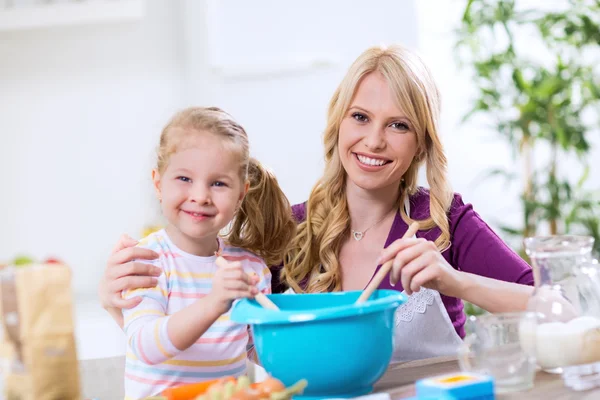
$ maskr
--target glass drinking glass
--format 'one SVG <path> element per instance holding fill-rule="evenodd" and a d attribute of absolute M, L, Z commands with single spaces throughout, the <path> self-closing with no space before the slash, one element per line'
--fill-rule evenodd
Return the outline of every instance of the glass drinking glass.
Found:
<path fill-rule="evenodd" d="M 521 340 L 522 330 L 534 330 L 537 323 L 536 313 L 528 312 L 516 312 L 512 313 L 486 314 L 476 317 L 471 317 L 468 322 L 471 333 L 465 339 L 459 350 L 459 364 L 462 371 L 486 374 L 494 377 L 496 393 L 503 393 L 527 390 L 533 387 L 536 368 L 535 352 L 530 347 L 524 346 Z"/>

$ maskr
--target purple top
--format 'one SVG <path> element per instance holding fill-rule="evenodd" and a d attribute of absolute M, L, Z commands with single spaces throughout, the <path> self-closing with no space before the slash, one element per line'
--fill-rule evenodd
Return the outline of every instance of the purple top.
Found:
<path fill-rule="evenodd" d="M 449 264 L 458 270 L 504 281 L 528 285 L 533 285 L 533 274 L 530 266 L 517 254 L 507 246 L 473 209 L 471 204 L 464 204 L 460 195 L 455 193 L 448 215 L 451 240 L 451 246 L 441 254 Z M 460 299 L 440 294 L 455 329 L 461 338 L 465 337 L 464 326 L 466 317 L 463 311 L 463 304 Z M 414 195 L 410 197 L 411 218 L 418 220 L 426 219 L 429 215 L 429 190 L 421 189 Z M 385 248 L 396 240 L 402 237 L 408 228 L 398 212 L 395 218 L 385 244 Z M 416 236 L 422 238 L 433 241 L 439 236 L 440 231 L 437 227 L 427 231 L 419 231 Z M 294 215 L 299 223 L 305 219 L 305 203 L 293 206 Z M 390 286 L 389 279 L 385 278 L 378 288 L 403 291 L 401 281 L 394 287 Z M 273 292 L 280 292 L 286 289 L 279 281 L 277 274 L 273 270 Z M 378 265 L 375 273 L 382 266 Z"/>

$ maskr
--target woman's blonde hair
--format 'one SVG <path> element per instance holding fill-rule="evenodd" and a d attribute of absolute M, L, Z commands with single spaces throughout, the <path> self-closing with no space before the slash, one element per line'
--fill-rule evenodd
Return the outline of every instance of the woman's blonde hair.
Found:
<path fill-rule="evenodd" d="M 240 161 L 240 177 L 243 182 L 250 181 L 249 189 L 243 200 L 226 236 L 230 245 L 251 251 L 264 259 L 267 265 L 276 265 L 281 263 L 286 250 L 296 231 L 296 224 L 292 216 L 290 204 L 281 189 L 273 173 L 264 168 L 257 160 L 249 156 L 249 145 L 247 133 L 229 114 L 216 107 L 190 107 L 177 113 L 165 127 L 162 132 L 157 153 L 157 170 L 162 174 L 168 164 L 169 157 L 195 136 L 209 133 L 221 138 L 227 149 L 236 153 Z"/>
<path fill-rule="evenodd" d="M 409 224 L 413 222 L 401 206 L 407 197 L 418 191 L 417 182 L 419 168 L 425 161 L 427 177 L 430 188 L 430 217 L 420 221 L 421 231 L 438 227 L 441 233 L 435 242 L 440 251 L 450 246 L 450 237 L 447 213 L 452 202 L 453 194 L 447 182 L 447 162 L 438 133 L 438 122 L 440 110 L 439 92 L 428 68 L 417 55 L 400 46 L 392 46 L 387 48 L 373 47 L 365 51 L 351 66 L 330 101 L 324 138 L 325 152 L 325 168 L 324 175 L 313 188 L 306 205 L 306 219 L 298 227 L 298 231 L 285 258 L 281 281 L 296 291 L 316 292 L 337 291 L 342 289 L 341 271 L 338 257 L 341 246 L 350 233 L 350 219 L 345 191 L 346 173 L 339 158 L 338 141 L 340 125 L 363 78 L 370 73 L 379 72 L 385 77 L 396 97 L 398 105 L 409 120 L 417 137 L 417 152 L 415 158 L 403 177 L 398 202 L 403 220 Z"/>

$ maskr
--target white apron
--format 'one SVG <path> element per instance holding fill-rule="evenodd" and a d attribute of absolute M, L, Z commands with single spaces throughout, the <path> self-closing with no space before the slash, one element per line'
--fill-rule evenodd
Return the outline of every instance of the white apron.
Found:
<path fill-rule="evenodd" d="M 420 291 L 409 296 L 408 301 L 397 309 L 395 317 L 394 344 L 394 350 L 391 362 L 394 363 L 447 355 L 456 355 L 458 347 L 462 342 L 453 325 L 440 296 L 439 292 L 421 287 Z M 410 216 L 410 204 L 407 198 L 404 205 L 406 214 Z"/>

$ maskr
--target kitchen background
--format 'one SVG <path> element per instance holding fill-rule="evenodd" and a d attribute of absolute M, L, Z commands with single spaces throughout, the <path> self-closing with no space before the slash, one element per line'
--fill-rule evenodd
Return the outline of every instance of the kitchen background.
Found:
<path fill-rule="evenodd" d="M 0 260 L 8 264 L 20 256 L 41 260 L 52 256 L 72 266 L 80 359 L 123 354 L 123 335 L 97 303 L 96 290 L 110 251 L 123 232 L 139 239 L 145 228 L 161 223 L 158 206 L 151 186 L 150 173 L 161 128 L 176 110 L 189 105 L 216 105 L 232 113 L 249 131 L 253 155 L 274 170 L 292 203 L 304 201 L 322 169 L 321 137 L 329 97 L 354 58 L 370 45 L 400 43 L 419 52 L 431 68 L 442 93 L 441 135 L 448 155 L 451 184 L 499 234 L 518 249 L 521 239 L 500 229 L 504 225 L 520 227 L 524 218 L 521 197 L 526 177 L 518 174 L 512 184 L 485 175 L 489 168 L 521 170 L 522 159 L 513 157 L 509 142 L 494 128 L 495 115 L 484 113 L 463 123 L 480 90 L 471 68 L 459 64 L 456 29 L 460 27 L 467 0 L 286 0 L 0 0 Z M 585 114 L 592 127 L 585 134 L 592 148 L 584 156 L 590 170 L 583 187 L 592 191 L 600 186 L 600 140 L 594 114 Z M 532 59 L 546 60 L 548 52 L 534 35 L 522 34 L 515 39 Z M 519 7 L 568 12 L 569 1 L 517 1 Z M 559 167 L 576 182 L 582 171 L 577 157 L 561 157 Z M 544 147 L 534 163 L 544 159 L 552 150 Z M 492 48 L 501 38 L 491 39 Z M 551 227 L 540 226 L 540 233 Z"/>

